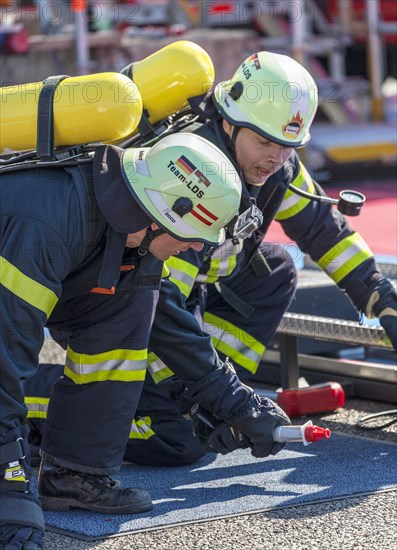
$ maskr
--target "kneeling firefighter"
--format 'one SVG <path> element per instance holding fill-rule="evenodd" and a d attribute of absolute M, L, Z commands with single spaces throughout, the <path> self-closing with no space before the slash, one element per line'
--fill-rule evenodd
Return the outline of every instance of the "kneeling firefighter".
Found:
<path fill-rule="evenodd" d="M 207 452 L 227 453 L 240 446 L 240 433 L 250 424 L 250 445 L 254 456 L 264 456 L 281 448 L 272 446 L 271 423 L 262 422 L 263 402 L 252 398 L 236 416 L 225 413 L 228 399 L 222 399 L 223 391 L 236 376 L 225 365 L 231 360 L 241 380 L 254 375 L 261 359 L 295 293 L 296 273 L 294 262 L 281 246 L 264 241 L 271 220 L 278 221 L 288 236 L 317 263 L 350 299 L 358 310 L 370 317 L 378 317 L 393 346 L 397 351 L 397 297 L 392 285 L 379 271 L 372 252 L 362 237 L 351 228 L 343 214 L 332 206 L 331 200 L 313 179 L 298 156 L 298 150 L 310 141 L 310 127 L 317 109 L 317 89 L 314 80 L 304 67 L 289 57 L 269 52 L 260 52 L 247 57 L 229 81 L 219 83 L 196 110 L 201 120 L 188 128 L 217 145 L 235 166 L 243 182 L 242 212 L 255 204 L 262 214 L 263 219 L 254 212 L 240 228 L 239 236 L 251 235 L 243 241 L 232 237 L 216 248 L 205 247 L 199 252 L 190 250 L 167 260 L 172 276 L 163 282 L 150 339 L 151 378 L 147 377 L 124 458 L 132 462 L 151 465 L 175 465 L 193 461 Z M 189 430 L 180 412 L 196 413 L 195 402 L 215 417 L 216 431 L 209 429 L 203 414 L 192 414 L 196 438 Z M 186 380 L 195 384 L 184 391 Z M 250 422 L 255 422 L 258 430 L 254 433 Z M 196 321 L 200 311 L 202 323 Z M 218 423 L 226 417 L 226 423 Z"/>
<path fill-rule="evenodd" d="M 171 135 L 151 148 L 122 149 L 111 145 L 95 145 L 63 165 L 61 161 L 25 162 L 23 155 L 0 162 L 1 208 L 1 256 L 0 289 L 3 326 L 0 365 L 0 548 L 40 548 L 45 527 L 41 507 L 29 484 L 29 453 L 23 385 L 35 372 L 46 326 L 69 335 L 64 375 L 54 383 L 41 449 L 43 459 L 39 476 L 39 494 L 43 510 L 66 510 L 73 507 L 104 513 L 138 513 L 152 509 L 151 497 L 144 489 L 122 489 L 108 476 L 119 469 L 145 376 L 149 335 L 157 300 L 164 260 L 192 248 L 198 252 L 205 246 L 217 246 L 224 241 L 224 228 L 238 212 L 241 195 L 241 182 L 228 158 L 215 146 L 198 135 Z M 199 197 L 192 189 L 208 166 L 224 165 L 228 171 L 208 176 Z M 238 381 L 225 390 L 236 410 L 245 405 L 244 396 L 251 392 L 243 386 L 239 394 L 234 394 Z M 190 167 L 190 177 L 181 178 L 175 167 L 182 164 Z M 203 223 L 200 213 L 208 216 L 211 223 Z"/>
<path fill-rule="evenodd" d="M 203 136 L 221 149 L 239 173 L 243 182 L 242 212 L 255 203 L 263 215 L 249 215 L 236 235 L 217 247 L 204 246 L 202 251 L 188 250 L 166 261 L 172 276 L 163 280 L 150 339 L 149 370 L 153 376 L 146 379 L 123 459 L 146 465 L 175 465 L 193 462 L 207 451 L 228 452 L 239 446 L 239 439 L 232 436 L 255 419 L 259 430 L 251 435 L 251 445 L 254 456 L 264 456 L 281 448 L 272 444 L 272 425 L 260 400 L 247 398 L 246 392 L 239 387 L 235 391 L 245 404 L 237 416 L 232 414 L 224 390 L 235 382 L 235 374 L 227 366 L 229 356 L 240 379 L 254 375 L 263 354 L 294 295 L 296 283 L 296 273 L 293 261 L 281 246 L 263 240 L 272 219 L 279 221 L 285 231 L 350 298 L 359 311 L 379 318 L 393 345 L 397 350 L 397 299 L 391 283 L 380 273 L 370 249 L 360 235 L 351 228 L 342 214 L 333 208 L 330 199 L 312 178 L 298 156 L 297 150 L 309 142 L 311 125 L 317 109 L 317 87 L 310 74 L 299 64 L 287 56 L 261 51 L 246 59 L 229 81 L 219 83 L 196 109 L 200 121 L 186 129 Z M 201 442 L 192 434 L 191 423 L 182 417 L 181 412 L 189 412 L 196 401 L 207 411 L 237 428 L 234 432 L 218 430 L 214 435 L 196 414 L 193 421 Z M 45 376 L 31 380 L 29 390 L 32 419 L 40 402 L 48 399 L 53 378 Z M 198 312 L 202 315 L 202 323 L 197 322 Z"/>
<path fill-rule="evenodd" d="M 171 463 L 183 463 L 195 448 L 196 459 L 200 454 L 196 438 L 183 436 L 184 421 L 169 398 L 179 394 L 178 378 L 196 381 L 195 386 L 183 394 L 220 418 L 225 418 L 221 396 L 227 379 L 235 376 L 223 365 L 229 357 L 241 379 L 254 375 L 261 359 L 295 293 L 296 273 L 294 262 L 282 247 L 263 240 L 272 219 L 279 222 L 286 233 L 339 287 L 350 299 L 358 311 L 371 318 L 378 317 L 393 347 L 397 350 L 397 296 L 391 283 L 380 271 L 366 242 L 348 223 L 344 215 L 333 207 L 330 199 L 310 175 L 298 155 L 298 149 L 309 143 L 311 125 L 317 109 L 318 97 L 316 84 L 306 69 L 288 56 L 267 52 L 260 52 L 250 56 L 243 62 L 229 81 L 219 83 L 197 111 L 202 120 L 187 128 L 217 145 L 235 166 L 243 181 L 242 212 L 255 202 L 263 216 L 261 223 L 245 241 L 231 238 L 213 250 L 189 251 L 167 261 L 172 276 L 161 286 L 160 298 L 150 338 L 150 350 L 156 354 L 149 369 L 157 386 L 147 379 L 138 409 L 141 419 L 150 418 L 153 431 L 159 426 L 160 438 L 130 438 L 125 457 L 129 460 L 146 464 L 167 463 L 167 454 L 155 453 L 156 449 L 164 450 L 168 441 L 174 442 L 168 456 Z M 197 416 L 192 419 L 206 451 L 230 452 L 240 442 L 219 429 L 213 436 Z M 245 418 L 261 418 L 261 405 L 253 400 L 245 411 Z M 251 439 L 252 453 L 263 457 L 269 449 L 259 448 L 253 435 Z M 161 419 L 166 410 L 173 418 L 164 431 Z M 227 419 L 240 430 L 242 421 L 241 410 L 237 418 Z M 202 315 L 201 327 L 196 320 L 198 308 Z"/>

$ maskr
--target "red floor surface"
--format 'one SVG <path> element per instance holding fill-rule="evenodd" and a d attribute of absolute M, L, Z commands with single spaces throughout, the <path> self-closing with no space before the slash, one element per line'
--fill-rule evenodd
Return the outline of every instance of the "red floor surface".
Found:
<path fill-rule="evenodd" d="M 362 235 L 370 247 L 376 255 L 397 256 L 397 183 L 378 183 L 374 182 L 370 186 L 366 185 L 361 187 L 353 185 L 351 188 L 361 192 L 368 198 L 362 209 L 361 214 L 357 217 L 349 217 L 348 220 L 351 227 Z M 288 238 L 284 233 L 279 223 L 273 222 L 266 236 L 266 242 L 286 243 L 290 242 Z M 337 197 L 341 188 L 330 187 L 325 190 L 331 197 Z"/>

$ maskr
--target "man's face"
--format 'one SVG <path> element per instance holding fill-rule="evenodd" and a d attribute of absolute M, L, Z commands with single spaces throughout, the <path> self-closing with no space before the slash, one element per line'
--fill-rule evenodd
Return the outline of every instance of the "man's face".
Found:
<path fill-rule="evenodd" d="M 236 157 L 238 163 L 243 173 L 246 182 L 252 185 L 258 186 L 262 186 L 273 173 L 277 172 L 288 159 L 292 152 L 292 148 L 279 145 L 269 141 L 250 129 L 246 128 L 241 128 L 238 132 L 235 145 Z M 231 136 L 233 127 L 225 121 L 223 127 L 228 135 Z"/>
<path fill-rule="evenodd" d="M 187 242 L 181 241 L 166 233 L 164 233 L 152 239 L 154 240 L 150 244 L 149 249 L 153 256 L 162 261 L 168 260 L 170 256 L 178 255 L 179 253 L 187 250 L 190 248 L 199 252 L 203 249 L 203 243 L 199 242 Z M 146 234 L 146 229 L 144 229 L 132 234 L 128 234 L 126 243 L 126 247 L 131 248 L 135 248 L 139 247 Z M 160 227 L 156 224 L 152 222 L 151 229 L 154 231 Z"/>
<path fill-rule="evenodd" d="M 165 233 L 155 238 L 151 243 L 149 247 L 150 252 L 158 259 L 164 261 L 168 260 L 170 256 L 175 256 L 182 252 L 186 251 L 190 248 L 194 250 L 200 252 L 203 248 L 203 243 L 199 242 L 187 242 L 181 241 L 166 233 Z"/>

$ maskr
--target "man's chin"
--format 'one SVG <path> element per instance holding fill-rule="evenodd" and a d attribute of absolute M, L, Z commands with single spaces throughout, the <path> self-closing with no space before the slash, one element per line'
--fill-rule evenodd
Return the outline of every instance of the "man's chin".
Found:
<path fill-rule="evenodd" d="M 259 186 L 259 187 L 264 185 L 269 178 L 271 176 L 269 175 L 264 178 L 259 180 L 260 179 L 255 179 L 251 180 L 247 179 L 246 180 L 249 185 L 255 186 Z"/>
<path fill-rule="evenodd" d="M 168 260 L 171 256 L 169 255 L 159 254 L 151 252 L 152 256 L 153 256 L 158 260 L 164 262 Z"/>

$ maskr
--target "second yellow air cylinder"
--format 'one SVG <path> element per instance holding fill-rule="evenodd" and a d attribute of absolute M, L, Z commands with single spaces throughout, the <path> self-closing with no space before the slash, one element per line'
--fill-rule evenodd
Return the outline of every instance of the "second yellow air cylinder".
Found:
<path fill-rule="evenodd" d="M 137 86 L 142 98 L 144 111 L 152 125 L 189 105 L 187 99 L 205 94 L 212 86 L 214 82 L 214 67 L 211 59 L 207 52 L 200 46 L 190 41 L 182 40 L 168 45 L 140 61 L 130 64 L 121 73 L 128 75 Z"/>

